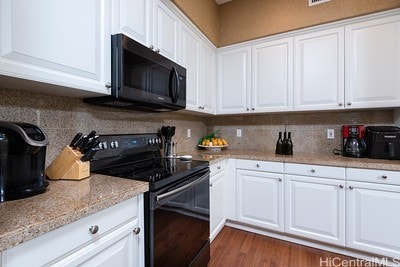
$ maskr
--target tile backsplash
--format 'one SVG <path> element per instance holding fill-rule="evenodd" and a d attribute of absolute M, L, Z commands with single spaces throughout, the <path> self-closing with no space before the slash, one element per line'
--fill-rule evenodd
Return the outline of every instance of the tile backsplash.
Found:
<path fill-rule="evenodd" d="M 146 113 L 137 111 L 100 107 L 90 105 L 83 103 L 82 99 L 71 98 L 37 93 L 19 90 L 0 88 L 0 120 L 11 121 L 21 121 L 35 124 L 41 127 L 49 137 L 50 143 L 47 149 L 47 157 L 46 164 L 49 165 L 65 145 L 69 144 L 74 135 L 78 132 L 88 133 L 92 130 L 96 130 L 100 134 L 145 133 L 150 133 L 157 132 L 164 125 L 177 126 L 174 141 L 178 142 L 178 151 L 184 151 L 193 150 L 196 146 L 198 139 L 206 133 L 206 127 L 204 123 L 204 118 L 198 116 L 183 114 L 179 112 L 155 113 Z M 186 134 L 187 127 L 191 129 L 192 137 L 187 139 Z"/>
<path fill-rule="evenodd" d="M 207 131 L 220 131 L 221 135 L 229 141 L 230 147 L 240 149 L 260 150 L 274 152 L 279 130 L 283 132 L 287 123 L 287 131 L 291 131 L 292 135 L 294 153 L 298 152 L 309 153 L 331 153 L 334 148 L 340 149 L 341 145 L 341 125 L 346 124 L 379 125 L 393 125 L 393 110 L 365 110 L 363 111 L 346 111 L 306 113 L 267 114 L 263 115 L 225 116 L 212 117 L 207 120 Z M 327 129 L 335 129 L 335 139 L 327 139 Z M 242 129 L 242 137 L 236 137 L 236 129 Z"/>
<path fill-rule="evenodd" d="M 47 151 L 47 160 L 45 164 L 49 164 L 77 132 L 88 133 L 91 129 L 95 130 L 100 134 L 147 133 L 156 132 L 164 125 L 173 125 L 177 127 L 176 134 L 174 140 L 178 142 L 178 152 L 189 151 L 195 149 L 198 139 L 212 130 L 220 131 L 222 136 L 228 140 L 231 149 L 239 149 L 269 151 L 273 152 L 279 131 L 283 131 L 287 122 L 287 130 L 292 132 L 292 138 L 294 145 L 294 152 L 329 153 L 335 148 L 340 148 L 341 140 L 341 124 L 359 124 L 372 125 L 381 124 L 390 125 L 394 123 L 394 110 L 341 111 L 331 112 L 297 113 L 250 115 L 215 116 L 198 116 L 179 112 L 157 113 L 151 113 L 93 106 L 83 103 L 81 99 L 64 97 L 12 89 L 0 88 L 0 120 L 13 121 L 21 121 L 35 124 L 39 126 L 48 134 L 50 141 Z M 327 129 L 335 129 L 335 139 L 326 139 Z M 236 137 L 236 129 L 242 129 L 242 138 Z M 185 137 L 189 128 L 191 129 L 192 137 Z"/>

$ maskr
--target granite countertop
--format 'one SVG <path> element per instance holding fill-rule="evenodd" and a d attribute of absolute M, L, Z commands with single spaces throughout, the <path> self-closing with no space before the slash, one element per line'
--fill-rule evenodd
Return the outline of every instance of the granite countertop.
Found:
<path fill-rule="evenodd" d="M 114 177 L 102 175 L 92 174 L 89 178 L 78 181 L 59 180 L 55 181 L 49 181 L 49 185 L 45 193 L 28 198 L 0 203 L 0 251 L 2 251 L 73 222 L 123 201 L 141 194 L 148 191 L 148 183 L 126 179 L 119 179 Z"/>
<path fill-rule="evenodd" d="M 204 160 L 210 161 L 210 164 L 216 163 L 220 160 L 227 158 L 272 161 L 278 162 L 307 164 L 318 165 L 342 167 L 355 168 L 374 169 L 396 171 L 400 171 L 400 160 L 388 160 L 365 158 L 351 158 L 338 155 L 320 154 L 297 153 L 291 156 L 281 155 L 276 155 L 271 152 L 244 150 L 232 150 L 229 149 L 220 151 L 198 150 L 184 153 L 189 154 L 193 156 L 193 159 Z"/>

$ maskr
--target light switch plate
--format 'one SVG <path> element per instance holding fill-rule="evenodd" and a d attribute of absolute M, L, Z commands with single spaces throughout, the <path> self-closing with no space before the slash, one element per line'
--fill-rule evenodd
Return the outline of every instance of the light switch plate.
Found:
<path fill-rule="evenodd" d="M 191 136 L 191 129 L 187 129 L 187 137 L 190 138 Z"/>
<path fill-rule="evenodd" d="M 241 129 L 237 129 L 237 137 L 242 137 L 242 130 Z"/>
<path fill-rule="evenodd" d="M 334 139 L 334 129 L 327 129 L 327 138 L 330 139 Z"/>

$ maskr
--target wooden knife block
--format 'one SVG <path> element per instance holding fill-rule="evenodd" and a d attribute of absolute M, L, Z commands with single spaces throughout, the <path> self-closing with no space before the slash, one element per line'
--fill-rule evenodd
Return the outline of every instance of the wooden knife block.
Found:
<path fill-rule="evenodd" d="M 46 176 L 50 179 L 53 180 L 65 179 L 66 180 L 81 180 L 90 176 L 90 162 L 88 161 L 83 162 L 79 159 L 84 155 L 78 151 L 73 150 L 70 146 L 66 146 L 56 158 L 52 163 L 45 171 Z"/>

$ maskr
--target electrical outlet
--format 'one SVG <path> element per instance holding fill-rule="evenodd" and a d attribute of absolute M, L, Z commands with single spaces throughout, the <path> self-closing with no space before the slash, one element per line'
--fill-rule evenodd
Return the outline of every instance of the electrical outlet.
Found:
<path fill-rule="evenodd" d="M 191 136 L 191 129 L 187 129 L 187 137 L 190 138 Z"/>
<path fill-rule="evenodd" d="M 327 138 L 330 139 L 334 139 L 334 129 L 327 129 Z"/>
<path fill-rule="evenodd" d="M 241 129 L 237 129 L 237 137 L 242 137 L 242 130 Z"/>

